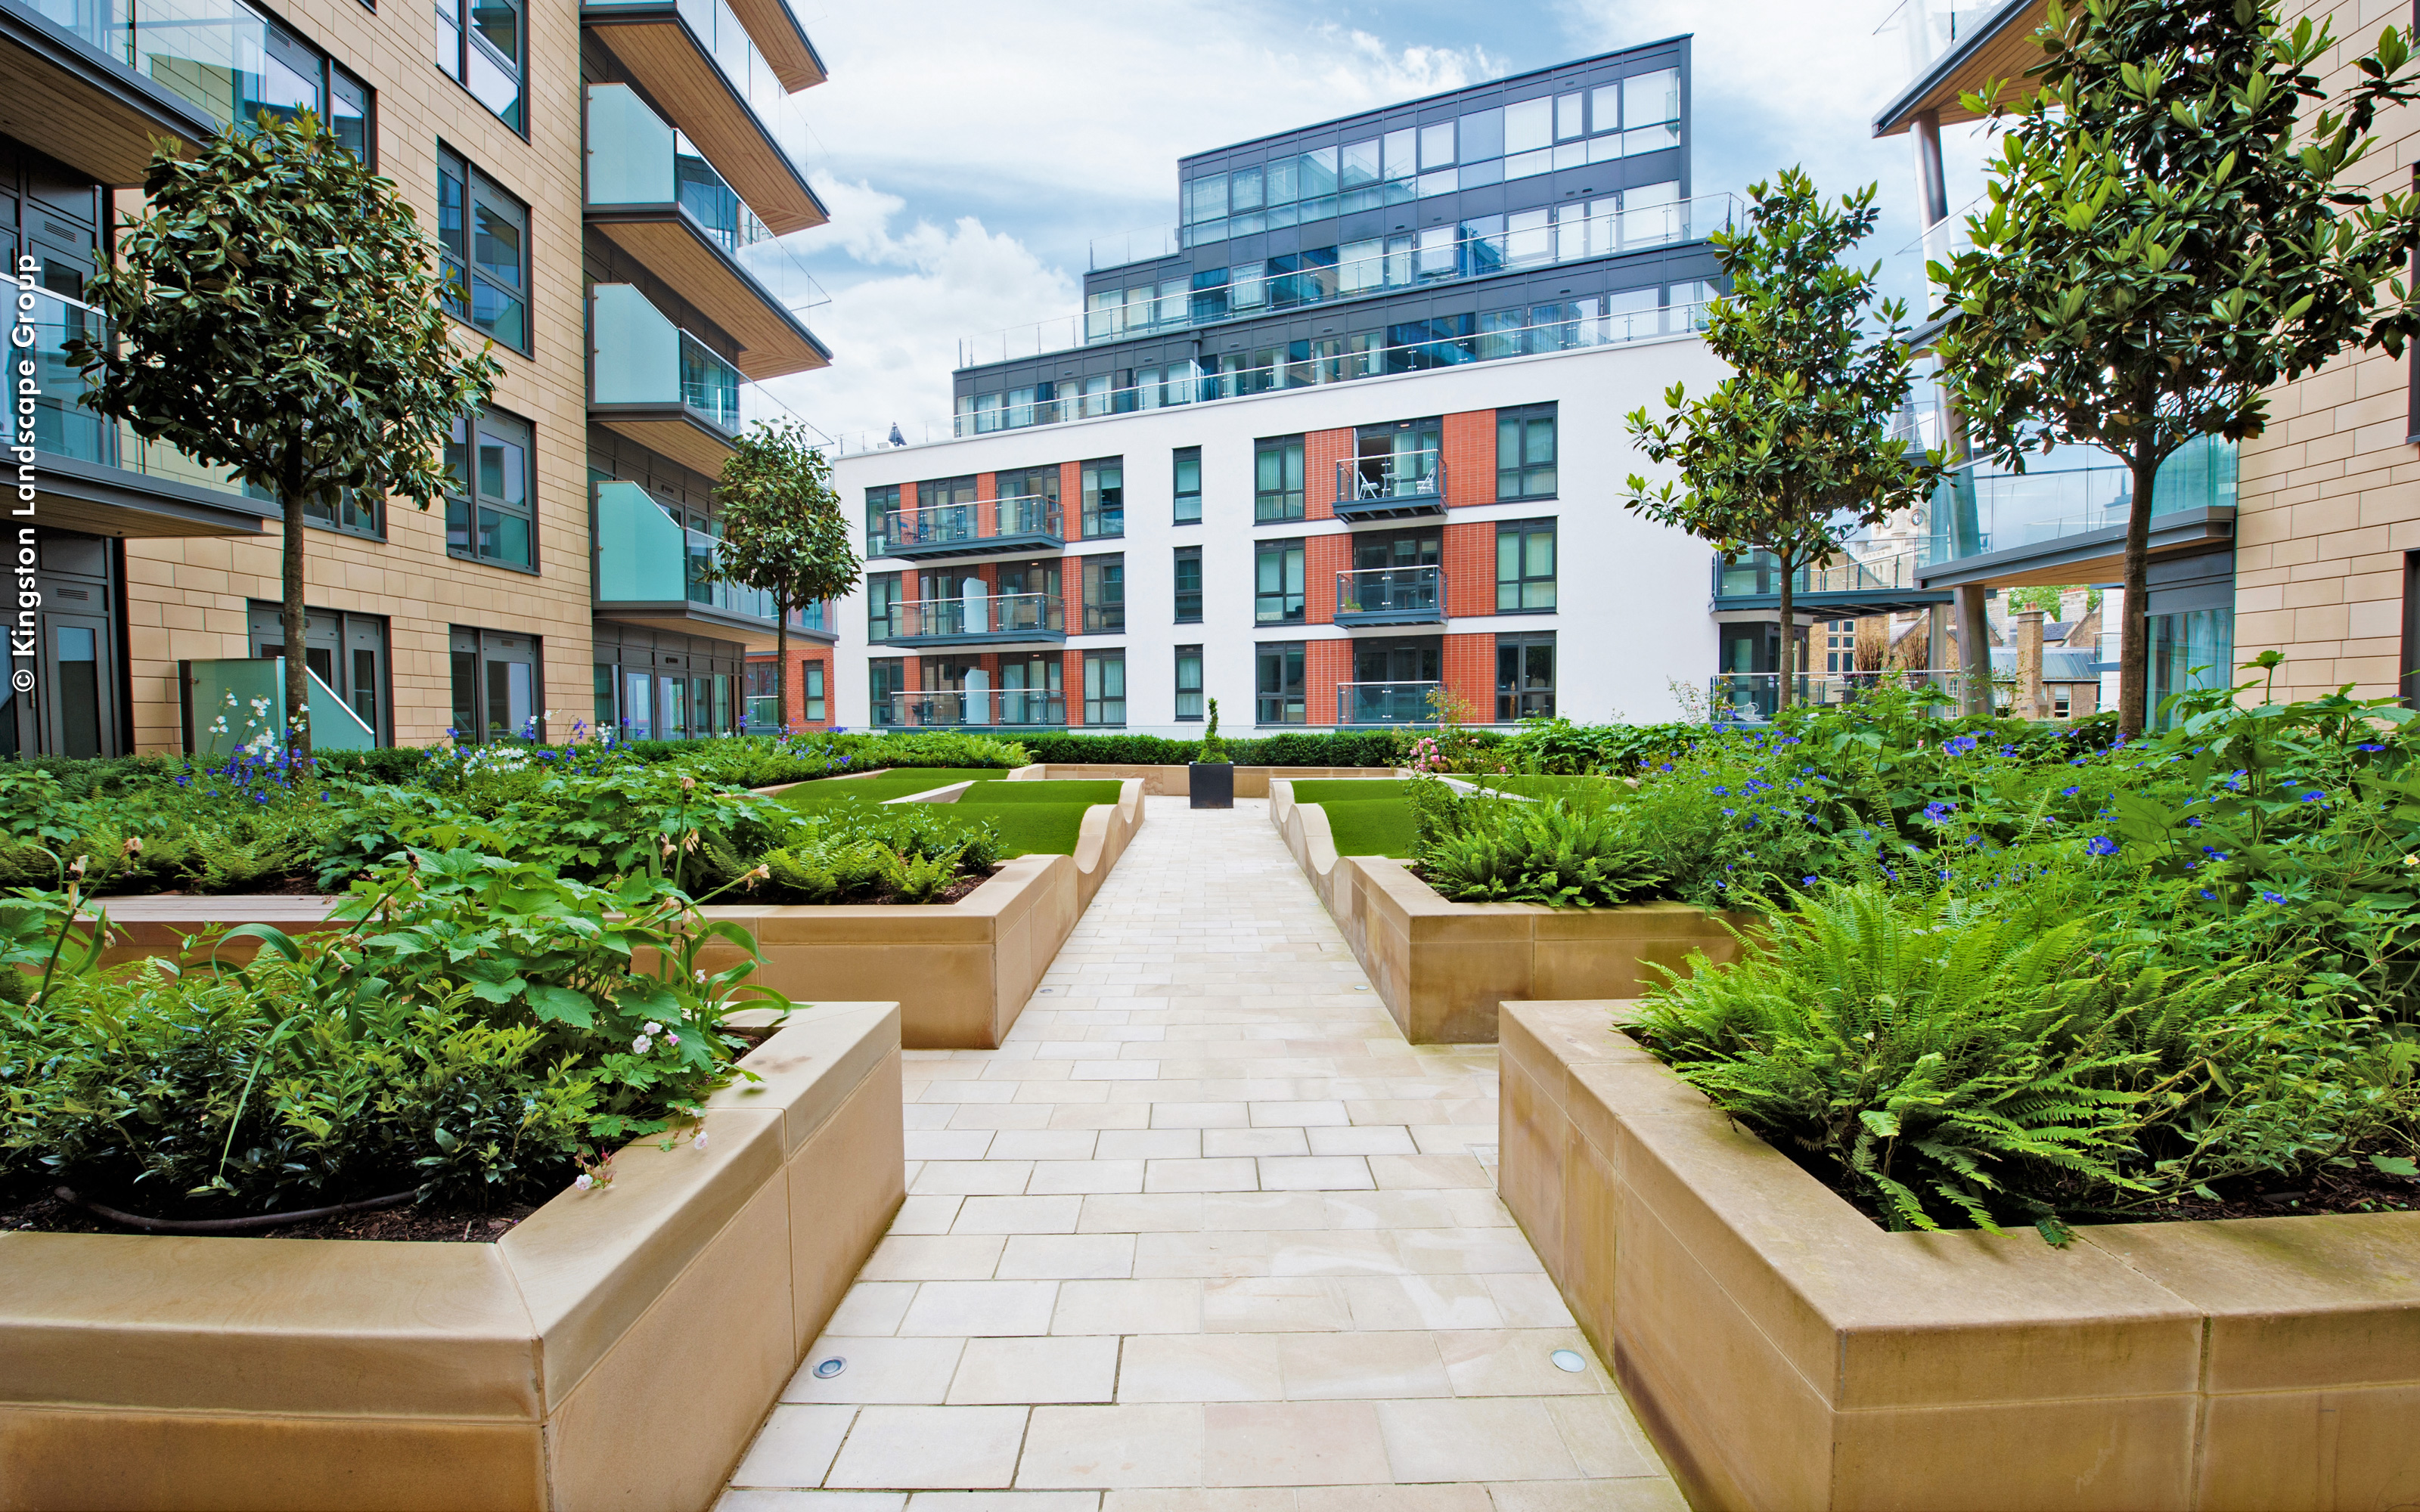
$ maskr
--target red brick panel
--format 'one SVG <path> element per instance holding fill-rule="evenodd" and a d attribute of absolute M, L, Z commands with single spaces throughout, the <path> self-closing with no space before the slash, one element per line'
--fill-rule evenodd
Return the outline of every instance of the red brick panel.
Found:
<path fill-rule="evenodd" d="M 980 538 L 997 534 L 995 511 L 982 507 L 997 499 L 997 474 L 993 472 L 981 472 L 976 475 L 975 487 L 977 504 L 976 513 L 976 533 Z"/>
<path fill-rule="evenodd" d="M 1351 428 L 1311 431 L 1305 436 L 1306 517 L 1314 520 L 1335 518 L 1333 507 L 1339 464 L 1354 456 L 1356 432 Z"/>
<path fill-rule="evenodd" d="M 1081 558 L 1069 556 L 1059 559 L 1065 631 L 1070 634 L 1081 633 L 1083 629 Z"/>
<path fill-rule="evenodd" d="M 1445 573 L 1448 618 L 1465 618 L 1492 614 L 1496 608 L 1495 525 L 1491 523 L 1449 523 L 1443 528 L 1442 561 Z"/>
<path fill-rule="evenodd" d="M 1446 490 L 1448 506 L 1494 502 L 1496 498 L 1496 423 L 1493 409 L 1449 414 L 1443 417 L 1442 444 L 1446 472 Z"/>
<path fill-rule="evenodd" d="M 1064 694 L 1067 721 L 1071 727 L 1083 723 L 1083 653 L 1079 650 L 1070 649 L 1063 652 Z"/>
<path fill-rule="evenodd" d="M 1495 637 L 1491 634 L 1448 635 L 1442 639 L 1442 674 L 1450 693 L 1465 704 L 1464 717 L 1475 722 L 1491 722 L 1496 718 L 1496 666 Z"/>
<path fill-rule="evenodd" d="M 1305 670 L 1306 722 L 1317 725 L 1333 725 L 1337 722 L 1338 685 L 1352 680 L 1352 641 L 1341 639 L 1312 640 L 1306 644 Z"/>
<path fill-rule="evenodd" d="M 1326 625 L 1334 623 L 1338 574 L 1349 567 L 1351 560 L 1351 537 L 1342 533 L 1309 536 L 1305 542 L 1306 617 L 1309 624 Z"/>
<path fill-rule="evenodd" d="M 790 729 L 824 729 L 834 723 L 834 677 L 830 653 L 827 648 L 803 655 L 794 654 L 789 666 L 784 669 Z M 818 719 L 806 718 L 806 667 L 811 663 L 824 666 L 825 716 Z"/>
<path fill-rule="evenodd" d="M 1081 470 L 1078 463 L 1067 462 L 1061 465 L 1062 478 L 1060 491 L 1063 515 L 1062 534 L 1064 539 L 1076 539 L 1081 534 Z"/>

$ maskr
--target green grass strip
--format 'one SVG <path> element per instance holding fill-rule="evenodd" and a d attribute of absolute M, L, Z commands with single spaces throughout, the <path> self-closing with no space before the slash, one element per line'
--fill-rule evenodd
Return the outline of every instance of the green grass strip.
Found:
<path fill-rule="evenodd" d="M 1380 801 L 1403 802 L 1406 782 L 1402 779 L 1302 779 L 1292 782 L 1295 802 L 1309 804 L 1355 803 Z"/>
<path fill-rule="evenodd" d="M 1326 815 L 1336 851 L 1341 856 L 1378 856 L 1404 858 L 1411 856 L 1418 835 L 1411 806 L 1398 798 L 1390 800 L 1325 803 L 1318 805 Z M 1336 786 L 1360 785 L 1339 782 Z"/>

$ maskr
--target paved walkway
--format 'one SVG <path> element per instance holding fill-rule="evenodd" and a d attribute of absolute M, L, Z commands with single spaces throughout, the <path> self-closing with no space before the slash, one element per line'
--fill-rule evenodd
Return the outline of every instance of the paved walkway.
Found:
<path fill-rule="evenodd" d="M 1147 823 L 1084 917 L 1001 1051 L 908 1053 L 908 1202 L 737 1473 L 721 1512 L 1535 1512 L 1681 1507 L 1672 1485 L 1495 1193 L 1496 1050 L 1407 1046 L 1254 799 L 1220 813 L 1151 797 Z M 1559 1368 L 1556 1350 L 1577 1350 L 1582 1370 Z M 819 1380 L 815 1365 L 837 1357 L 845 1370 Z"/>

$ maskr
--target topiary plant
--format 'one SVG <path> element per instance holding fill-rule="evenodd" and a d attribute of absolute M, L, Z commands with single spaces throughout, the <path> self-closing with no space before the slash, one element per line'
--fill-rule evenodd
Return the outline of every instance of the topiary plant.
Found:
<path fill-rule="evenodd" d="M 1214 698 L 1207 701 L 1208 719 L 1196 760 L 1199 764 L 1222 764 L 1230 761 L 1225 742 L 1218 733 L 1219 716 L 1218 701 Z"/>

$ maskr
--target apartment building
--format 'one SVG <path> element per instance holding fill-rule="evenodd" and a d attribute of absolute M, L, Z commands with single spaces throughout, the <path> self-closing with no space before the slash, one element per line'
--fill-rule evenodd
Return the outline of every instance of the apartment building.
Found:
<path fill-rule="evenodd" d="M 306 549 L 314 736 L 323 747 L 569 735 L 580 721 L 662 738 L 738 729 L 746 653 L 774 639 L 769 603 L 700 579 L 716 533 L 712 481 L 738 429 L 742 385 L 830 361 L 796 311 L 803 300 L 778 236 L 821 224 L 794 94 L 824 80 L 824 64 L 783 0 L 392 1 L 328 0 L 0 0 L 0 247 L 29 272 L 38 386 L 33 495 L 10 524 L 41 601 L 20 609 L 30 687 L 0 690 L 0 751 L 84 755 L 192 748 L 223 693 L 276 687 L 263 664 L 282 655 L 279 512 L 271 501 L 85 409 L 62 344 L 99 322 L 80 295 L 112 215 L 132 212 L 153 137 L 191 143 L 270 113 L 317 112 L 391 180 L 441 244 L 450 308 L 465 344 L 490 342 L 504 367 L 489 407 L 458 422 L 447 456 L 459 488 L 437 509 L 351 501 L 313 519 Z"/>
<path fill-rule="evenodd" d="M 2117 458 L 2092 448 L 2062 448 L 2016 477 L 1986 463 L 1962 467 L 1928 508 L 1917 582 L 1958 594 L 1961 623 L 1982 624 L 1985 596 L 2017 586 L 2093 584 L 2103 590 L 2101 706 L 2114 703 L 2119 615 L 2145 613 L 2151 642 L 2150 707 L 2178 690 L 2231 684 L 2239 664 L 2267 648 L 2285 654 L 2278 692 L 2303 697 L 2350 683 L 2361 695 L 2420 697 L 2420 596 L 2412 590 L 2420 567 L 2420 390 L 2413 384 L 2414 355 L 2353 354 L 2271 393 L 2267 432 L 2239 444 L 2213 439 L 2187 447 L 2161 470 L 2151 526 L 2148 603 L 2127 607 L 2118 589 L 2132 483 Z M 1943 171 L 1942 131 L 1976 128 L 1961 99 L 1993 79 L 2017 80 L 2040 58 L 2030 39 L 2048 15 L 2045 0 L 2009 0 L 1984 5 L 1903 0 L 1891 21 L 1908 49 L 1910 82 L 1875 117 L 1875 134 L 1909 136 L 1931 257 L 1953 251 L 1981 183 L 1951 184 Z M 2420 22 L 2420 8 L 2403 0 L 2291 0 L 2286 20 L 2331 21 L 2338 41 L 2325 83 L 2337 91 L 2353 82 L 2352 60 L 2374 47 L 2382 27 Z M 2420 113 L 2389 106 L 2377 124 L 2378 148 L 2358 172 L 2371 190 L 2408 186 L 2420 154 Z M 1937 393 L 1926 413 L 1931 436 L 1955 440 L 1954 417 L 1945 428 Z"/>
<path fill-rule="evenodd" d="M 839 612 L 833 651 L 810 650 L 843 724 L 1095 728 L 1196 733 L 1212 697 L 1231 730 L 1427 722 L 1442 699 L 1481 723 L 1559 711 L 1589 719 L 1663 717 L 1714 665 L 1705 547 L 1622 509 L 1625 479 L 1645 469 L 1621 423 L 1678 380 L 1702 390 L 1720 375 L 1697 331 L 1717 270 L 1706 236 L 1732 213 L 1729 197 L 1691 195 L 1686 38 L 1572 62 L 1186 157 L 1178 162 L 1178 224 L 1163 242 L 1089 271 L 1079 316 L 970 343 L 955 378 L 951 439 L 843 455 L 834 469 L 845 500 L 866 513 L 868 579 Z"/>

